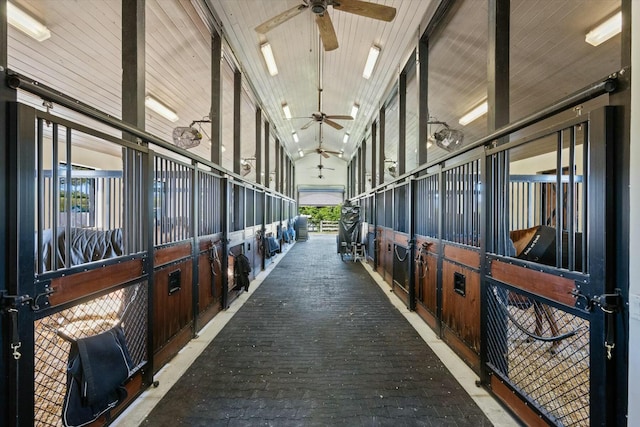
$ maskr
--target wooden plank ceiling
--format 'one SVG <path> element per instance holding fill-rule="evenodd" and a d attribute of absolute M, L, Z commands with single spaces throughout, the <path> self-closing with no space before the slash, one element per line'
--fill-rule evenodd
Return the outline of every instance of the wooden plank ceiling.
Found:
<path fill-rule="evenodd" d="M 345 128 L 340 132 L 324 124 L 323 148 L 344 152 L 348 159 L 364 138 L 405 62 L 411 58 L 411 54 L 435 4 L 427 0 L 370 0 L 398 9 L 394 22 L 387 23 L 328 8 L 340 47 L 332 52 L 319 52 L 318 32 L 309 9 L 262 36 L 254 31 L 255 26 L 303 1 L 296 0 L 146 0 L 146 91 L 175 110 L 181 119 L 174 124 L 147 109 L 146 130 L 170 142 L 173 126 L 184 126 L 207 115 L 210 107 L 210 32 L 201 10 L 212 10 L 227 40 L 223 86 L 223 109 L 224 165 L 231 165 L 234 154 L 231 149 L 232 71 L 237 65 L 252 84 L 245 84 L 243 117 L 252 116 L 251 100 L 258 103 L 274 126 L 288 153 L 296 160 L 298 148 L 311 151 L 320 143 L 317 123 L 301 131 L 308 118 L 285 120 L 281 106 L 287 103 L 295 117 L 307 117 L 318 110 L 319 59 L 322 55 L 323 111 L 328 114 L 350 114 L 354 102 L 361 106 L 355 122 L 341 121 Z M 596 48 L 584 43 L 584 33 L 620 8 L 620 0 L 513 0 L 511 32 L 511 119 L 519 118 L 616 70 L 620 62 L 620 36 Z M 10 0 L 46 24 L 53 36 L 40 43 L 9 26 L 9 67 L 110 114 L 120 118 L 121 88 L 121 0 Z M 459 129 L 458 118 L 486 97 L 487 0 L 460 0 L 445 29 L 430 41 L 429 108 L 432 116 Z M 407 159 L 408 169 L 415 167 L 417 101 L 415 80 L 410 79 L 408 99 Z M 270 41 L 279 69 L 278 75 L 270 77 L 260 53 L 260 44 Z M 382 52 L 371 79 L 366 80 L 361 75 L 370 46 L 378 45 Z M 242 157 L 253 157 L 255 124 L 242 125 Z M 464 127 L 465 141 L 472 142 L 487 133 L 485 118 Z M 387 141 L 397 134 L 397 109 L 392 102 L 387 113 Z M 192 151 L 207 159 L 211 156 L 206 141 Z M 397 161 L 397 146 L 388 143 L 384 157 Z M 21 99 L 41 108 L 42 101 L 21 93 Z M 54 106 L 58 112 L 74 119 L 78 116 Z M 345 132 L 352 134 L 348 144 L 341 143 Z M 297 131 L 301 142 L 295 143 L 290 133 Z M 434 146 L 432 159 L 440 154 Z"/>

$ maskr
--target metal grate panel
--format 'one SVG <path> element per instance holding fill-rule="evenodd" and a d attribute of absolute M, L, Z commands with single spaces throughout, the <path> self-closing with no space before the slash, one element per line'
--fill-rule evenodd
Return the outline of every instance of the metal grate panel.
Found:
<path fill-rule="evenodd" d="M 61 414 L 66 387 L 66 375 L 67 363 L 71 345 L 69 341 L 61 337 L 62 334 L 77 339 L 105 332 L 121 320 L 131 358 L 138 370 L 147 358 L 147 282 L 139 284 L 115 291 L 103 296 L 48 316 L 35 322 L 35 393 L 34 422 L 35 426 L 62 426 Z"/>
<path fill-rule="evenodd" d="M 536 299 L 491 283 L 488 287 L 488 360 L 492 369 L 508 379 L 510 385 L 521 392 L 525 400 L 543 412 L 558 425 L 571 426 L 589 425 L 590 356 L 589 333 L 589 321 L 547 305 Z"/>

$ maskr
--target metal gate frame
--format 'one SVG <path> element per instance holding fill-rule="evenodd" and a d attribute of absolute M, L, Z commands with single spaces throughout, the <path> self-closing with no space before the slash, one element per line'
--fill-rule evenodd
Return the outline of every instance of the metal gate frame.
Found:
<path fill-rule="evenodd" d="M 533 267 L 548 274 L 556 275 L 575 281 L 575 288 L 572 292 L 575 302 L 575 308 L 559 305 L 551 299 L 543 299 L 545 305 L 561 307 L 563 311 L 588 320 L 589 326 L 589 385 L 589 421 L 591 425 L 625 424 L 625 414 L 616 410 L 617 401 L 626 398 L 626 373 L 626 336 L 624 330 L 625 321 L 622 308 L 622 291 L 617 287 L 614 273 L 613 246 L 614 227 L 613 222 L 615 201 L 613 160 L 615 156 L 616 138 L 615 130 L 617 107 L 607 106 L 590 112 L 588 120 L 588 149 L 587 204 L 589 208 L 587 220 L 590 274 L 586 276 L 537 265 Z M 502 261 L 503 257 L 487 255 L 483 269 L 482 314 L 483 324 L 482 379 L 485 384 L 497 386 L 496 392 L 504 397 L 506 393 L 497 391 L 505 385 L 509 392 L 517 396 L 540 417 L 550 424 L 558 424 L 557 420 L 513 384 L 488 359 L 488 343 L 490 339 L 488 332 L 490 296 L 494 286 L 504 286 L 503 282 L 491 278 L 491 265 L 493 261 Z M 486 151 L 488 155 L 501 151 L 514 144 Z M 491 184 L 492 174 L 488 172 L 485 187 L 495 189 Z M 490 227 L 491 218 L 487 218 L 487 227 Z M 488 245 L 492 244 L 487 233 Z M 513 259 L 504 261 L 514 264 Z M 499 386 L 492 377 L 498 378 Z M 538 296 L 529 294 L 533 299 Z"/>

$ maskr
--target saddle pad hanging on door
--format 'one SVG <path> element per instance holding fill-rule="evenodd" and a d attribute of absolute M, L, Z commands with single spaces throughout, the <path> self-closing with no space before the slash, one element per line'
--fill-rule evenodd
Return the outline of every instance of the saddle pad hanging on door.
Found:
<path fill-rule="evenodd" d="M 103 333 L 72 342 L 67 368 L 67 391 L 64 399 L 62 417 L 64 426 L 83 426 L 90 423 L 107 411 L 115 407 L 128 396 L 123 384 L 130 375 L 133 368 L 133 364 L 126 346 L 123 328 L 119 325 Z"/>

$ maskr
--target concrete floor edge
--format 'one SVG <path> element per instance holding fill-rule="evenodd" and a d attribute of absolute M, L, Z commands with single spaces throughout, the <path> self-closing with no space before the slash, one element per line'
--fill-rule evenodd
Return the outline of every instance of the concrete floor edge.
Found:
<path fill-rule="evenodd" d="M 139 426 L 164 396 L 181 377 L 257 289 L 294 245 L 289 245 L 264 271 L 260 272 L 252 282 L 249 292 L 240 295 L 227 310 L 221 311 L 200 331 L 198 337 L 193 339 L 166 365 L 153 378 L 159 382 L 158 388 L 150 387 L 110 425 L 118 427 L 128 427 Z M 478 377 L 430 328 L 416 313 L 408 310 L 397 296 L 391 292 L 388 284 L 365 262 L 361 262 L 364 268 L 393 304 L 407 320 L 425 342 L 434 352 L 459 383 L 495 426 L 500 427 L 509 427 L 520 424 L 483 388 L 477 387 L 475 383 Z"/>

